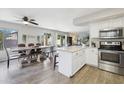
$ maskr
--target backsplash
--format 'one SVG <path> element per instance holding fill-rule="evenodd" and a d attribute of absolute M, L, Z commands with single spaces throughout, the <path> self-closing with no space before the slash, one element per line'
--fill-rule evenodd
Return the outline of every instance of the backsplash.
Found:
<path fill-rule="evenodd" d="M 102 41 L 121 41 L 122 43 L 122 48 L 124 51 L 124 39 L 104 39 L 96 38 L 92 38 L 90 39 L 91 43 L 91 47 L 94 47 L 99 48 L 100 46 L 99 42 Z M 94 45 L 95 43 L 95 47 Z"/>

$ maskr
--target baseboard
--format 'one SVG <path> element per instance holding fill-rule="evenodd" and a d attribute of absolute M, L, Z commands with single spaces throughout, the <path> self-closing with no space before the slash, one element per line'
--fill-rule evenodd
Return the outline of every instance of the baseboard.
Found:
<path fill-rule="evenodd" d="M 90 64 L 85 63 L 87 64 L 86 65 L 92 66 L 98 68 L 98 66 Z"/>

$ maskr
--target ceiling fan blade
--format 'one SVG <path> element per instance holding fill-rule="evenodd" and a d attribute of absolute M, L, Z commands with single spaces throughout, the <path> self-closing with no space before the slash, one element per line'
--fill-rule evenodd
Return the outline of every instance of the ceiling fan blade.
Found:
<path fill-rule="evenodd" d="M 37 23 L 29 21 L 29 23 L 31 23 L 35 25 L 40 25 Z"/>
<path fill-rule="evenodd" d="M 34 19 L 30 19 L 30 21 L 37 21 Z"/>

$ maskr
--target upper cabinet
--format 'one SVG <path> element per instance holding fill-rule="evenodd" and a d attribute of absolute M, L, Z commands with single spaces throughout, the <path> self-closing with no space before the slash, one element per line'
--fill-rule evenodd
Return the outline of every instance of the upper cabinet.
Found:
<path fill-rule="evenodd" d="M 98 38 L 99 36 L 99 29 L 97 28 L 99 28 L 98 24 L 90 24 L 90 29 L 89 27 L 90 31 L 90 38 Z"/>

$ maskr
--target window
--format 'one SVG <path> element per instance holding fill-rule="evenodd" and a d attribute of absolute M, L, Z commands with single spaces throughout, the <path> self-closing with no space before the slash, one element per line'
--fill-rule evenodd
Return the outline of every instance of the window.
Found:
<path fill-rule="evenodd" d="M 57 41 L 56 42 L 58 47 L 65 46 L 65 36 L 63 35 L 57 35 Z"/>
<path fill-rule="evenodd" d="M 17 32 L 10 32 L 12 33 L 5 34 L 5 38 L 4 43 L 8 49 L 9 48 L 17 47 L 17 42 L 18 44 L 17 37 Z"/>
<path fill-rule="evenodd" d="M 42 35 L 41 38 L 41 45 L 44 45 L 44 35 Z"/>
<path fill-rule="evenodd" d="M 37 36 L 37 42 L 40 43 L 40 36 Z"/>
<path fill-rule="evenodd" d="M 44 41 L 45 39 L 45 45 L 51 45 L 52 44 L 52 40 L 51 33 L 44 33 L 44 39 L 45 37 Z"/>
<path fill-rule="evenodd" d="M 4 44 L 6 48 L 8 48 L 17 47 L 18 39 L 18 34 L 15 30 L 11 29 L 6 29 L 2 28 L 4 29 L 0 29 L 0 50 L 3 50 L 3 46 Z"/>

